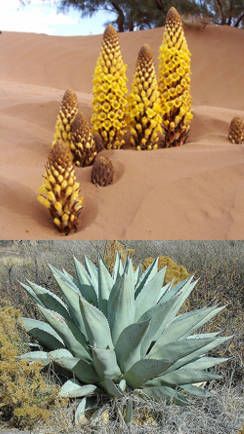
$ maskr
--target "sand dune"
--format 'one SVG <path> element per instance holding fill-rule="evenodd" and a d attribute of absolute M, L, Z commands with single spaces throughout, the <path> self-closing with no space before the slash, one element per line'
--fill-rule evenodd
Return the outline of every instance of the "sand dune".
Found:
<path fill-rule="evenodd" d="M 179 149 L 163 149 L 156 152 L 138 152 L 130 150 L 106 151 L 113 161 L 116 175 L 114 185 L 101 189 L 90 183 L 91 168 L 77 170 L 77 175 L 85 201 L 85 208 L 82 212 L 80 230 L 67 238 L 79 239 L 244 239 L 244 146 L 230 144 L 227 139 L 228 125 L 233 116 L 244 116 L 244 31 L 236 29 L 210 26 L 205 31 L 187 30 L 187 37 L 192 54 L 192 84 L 194 119 L 189 143 Z M 32 239 L 63 238 L 50 224 L 47 212 L 36 202 L 36 192 L 41 182 L 42 173 L 52 138 L 59 103 L 66 88 L 73 87 L 77 92 L 81 109 L 88 119 L 91 112 L 91 98 L 92 76 L 102 36 L 74 37 L 58 37 L 19 33 L 2 33 L 0 40 L 0 239 Z M 131 80 L 138 49 L 145 41 L 151 45 L 156 56 L 161 42 L 162 28 L 144 32 L 128 33 L 121 35 L 121 42 L 124 58 L 129 67 L 128 74 Z"/>

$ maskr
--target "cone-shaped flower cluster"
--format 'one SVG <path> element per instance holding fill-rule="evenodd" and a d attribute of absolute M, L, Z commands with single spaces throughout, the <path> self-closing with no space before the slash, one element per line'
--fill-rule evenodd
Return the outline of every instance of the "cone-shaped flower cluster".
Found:
<path fill-rule="evenodd" d="M 112 183 L 113 181 L 113 166 L 111 160 L 106 157 L 103 155 L 98 155 L 95 160 L 92 170 L 91 175 L 91 179 L 92 183 L 93 183 L 100 186 L 106 186 Z"/>
<path fill-rule="evenodd" d="M 78 113 L 75 117 L 72 123 L 71 128 L 71 150 L 74 160 L 74 164 L 81 167 L 88 166 L 92 163 L 97 153 L 95 143 L 91 129 L 88 122 L 86 121 L 81 113 Z"/>
<path fill-rule="evenodd" d="M 83 198 L 79 197 L 80 187 L 79 183 L 76 180 L 71 152 L 67 145 L 61 142 L 57 142 L 53 146 L 50 152 L 46 169 L 44 176 L 44 181 L 39 191 L 38 199 L 40 203 L 49 209 L 53 222 L 59 230 L 67 235 L 71 230 L 77 230 L 79 214 L 83 206 Z"/>
<path fill-rule="evenodd" d="M 152 51 L 148 45 L 144 45 L 139 52 L 134 78 L 132 86 L 132 91 L 129 97 L 128 108 L 128 120 L 130 131 L 130 142 L 132 146 L 139 150 L 149 150 L 158 149 L 159 135 L 162 131 L 161 123 L 162 123 L 160 112 L 160 104 L 157 80 L 153 60 Z"/>
<path fill-rule="evenodd" d="M 57 117 L 53 142 L 53 146 L 58 140 L 61 140 L 70 147 L 71 143 L 71 124 L 75 117 L 78 112 L 78 102 L 77 97 L 74 91 L 67 89 L 63 97 L 59 112 Z"/>
<path fill-rule="evenodd" d="M 244 144 L 244 120 L 238 117 L 234 117 L 231 122 L 229 129 L 229 133 L 228 137 L 231 142 L 235 144 Z"/>
<path fill-rule="evenodd" d="M 191 104 L 192 103 L 190 91 L 190 61 L 191 55 L 189 51 L 185 37 L 181 17 L 173 6 L 169 11 L 167 16 L 163 41 L 160 49 L 159 66 L 159 87 L 163 120 L 163 127 L 165 131 L 165 140 L 164 145 L 165 147 L 182 145 L 186 140 L 188 136 L 190 128 L 190 124 L 192 119 Z"/>
<path fill-rule="evenodd" d="M 125 115 L 127 102 L 126 67 L 123 61 L 120 48 L 118 34 L 110 24 L 105 31 L 100 55 L 95 70 L 93 84 L 93 108 L 92 123 L 94 132 L 99 133 L 103 140 L 105 149 L 118 149 L 125 144 L 124 137 L 126 126 Z"/>

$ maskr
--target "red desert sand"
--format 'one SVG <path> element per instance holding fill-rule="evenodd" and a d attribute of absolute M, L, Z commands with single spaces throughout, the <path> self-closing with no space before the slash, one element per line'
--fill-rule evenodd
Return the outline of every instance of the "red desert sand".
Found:
<path fill-rule="evenodd" d="M 234 116 L 244 117 L 244 31 L 227 27 L 208 26 L 204 31 L 193 29 L 185 30 L 192 56 L 192 86 L 194 118 L 190 137 L 187 144 L 179 148 L 162 149 L 157 151 L 142 151 L 124 150 L 103 152 L 112 160 L 115 171 L 114 183 L 104 188 L 95 186 L 90 182 L 91 168 L 77 169 L 77 178 L 81 185 L 81 193 L 85 198 L 85 207 L 81 214 L 79 231 L 66 237 L 73 239 L 244 239 L 244 145 L 233 145 L 227 139 L 229 123 Z M 0 239 L 62 239 L 63 235 L 59 234 L 51 223 L 48 211 L 37 202 L 36 197 L 53 137 L 56 117 L 64 90 L 72 87 L 77 93 L 81 109 L 87 118 L 91 116 L 92 82 L 94 68 L 100 48 L 101 36 L 71 37 L 58 37 L 32 34 L 3 32 L 0 36 L 0 176 Z M 131 81 L 138 51 L 144 43 L 151 44 L 156 60 L 163 33 L 161 29 L 122 34 L 120 38 L 124 59 L 128 66 L 128 74 Z"/>

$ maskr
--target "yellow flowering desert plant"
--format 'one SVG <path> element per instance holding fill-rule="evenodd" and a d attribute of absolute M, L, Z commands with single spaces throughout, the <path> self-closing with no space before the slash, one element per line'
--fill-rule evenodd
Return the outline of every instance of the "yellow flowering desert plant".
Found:
<path fill-rule="evenodd" d="M 94 74 L 93 87 L 93 108 L 92 123 L 94 132 L 100 135 L 103 140 L 104 147 L 108 149 L 118 149 L 123 146 L 125 142 L 124 137 L 126 130 L 126 120 L 125 120 L 127 100 L 127 89 L 126 66 L 123 61 L 120 47 L 118 34 L 113 26 L 109 25 L 104 32 L 101 52 L 97 62 Z"/>
<path fill-rule="evenodd" d="M 150 150 L 158 148 L 159 137 L 162 132 L 159 95 L 156 74 L 153 62 L 153 57 L 151 49 L 148 45 L 145 45 L 140 49 L 137 61 L 136 69 L 132 86 L 132 91 L 129 97 L 128 106 L 128 121 L 130 133 L 130 144 L 138 150 Z"/>
<path fill-rule="evenodd" d="M 70 147 L 71 145 L 71 125 L 73 121 L 79 110 L 78 107 L 78 101 L 76 93 L 72 89 L 67 89 L 64 94 L 61 104 L 59 112 L 57 118 L 55 128 L 55 132 L 53 141 L 53 145 L 60 140 L 62 141 Z"/>
<path fill-rule="evenodd" d="M 67 145 L 61 142 L 56 142 L 50 152 L 46 169 L 44 175 L 44 181 L 39 191 L 38 200 L 41 204 L 48 208 L 54 224 L 61 233 L 69 234 L 71 230 L 77 231 L 79 215 L 83 206 L 83 199 L 80 195 L 80 185 L 76 180 L 76 179 L 71 152 Z"/>
<path fill-rule="evenodd" d="M 191 110 L 192 100 L 190 90 L 191 56 L 184 33 L 181 17 L 175 8 L 171 7 L 167 15 L 165 29 L 163 38 L 163 42 L 160 48 L 159 65 L 159 89 L 161 102 L 162 116 L 162 124 L 165 134 L 164 147 L 179 146 L 185 143 L 189 134 L 191 121 L 193 116 Z"/>
<path fill-rule="evenodd" d="M 58 398 L 58 387 L 48 383 L 40 370 L 44 367 L 38 362 L 28 363 L 27 361 L 17 359 L 28 347 L 27 342 L 24 343 L 20 327 L 20 312 L 11 306 L 0 307 L 0 419 L 11 422 L 12 425 L 22 428 L 31 428 L 41 421 L 46 421 L 51 414 L 51 410 L 61 403 Z"/>
<path fill-rule="evenodd" d="M 92 131 L 89 124 L 79 111 L 75 117 L 72 123 L 71 128 L 71 150 L 73 157 L 74 165 L 82 167 L 88 166 L 92 164 L 97 154 L 96 146 Z"/>

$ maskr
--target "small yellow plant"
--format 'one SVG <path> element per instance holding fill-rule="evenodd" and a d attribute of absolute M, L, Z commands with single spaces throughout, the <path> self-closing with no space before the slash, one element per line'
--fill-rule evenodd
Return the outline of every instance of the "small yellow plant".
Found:
<path fill-rule="evenodd" d="M 103 41 L 100 55 L 97 62 L 94 74 L 93 87 L 93 108 L 92 123 L 94 132 L 99 134 L 103 138 L 104 147 L 108 149 L 118 149 L 123 146 L 125 142 L 124 137 L 126 129 L 126 120 L 125 120 L 127 100 L 127 89 L 126 66 L 123 61 L 121 53 L 118 34 L 110 24 L 106 29 L 103 36 Z"/>
<path fill-rule="evenodd" d="M 79 215 L 83 206 L 83 199 L 80 195 L 80 184 L 76 182 L 76 178 L 70 149 L 63 142 L 57 142 L 53 147 L 50 152 L 46 169 L 44 176 L 44 181 L 39 191 L 38 200 L 44 206 L 49 209 L 53 222 L 60 232 L 68 234 L 73 230 L 76 231 L 78 226 L 78 221 Z"/>
<path fill-rule="evenodd" d="M 73 157 L 75 165 L 82 167 L 91 165 L 93 163 L 94 159 L 97 154 L 96 147 L 93 135 L 89 124 L 83 116 L 82 113 L 78 113 L 75 117 L 72 123 L 71 128 L 71 150 Z"/>
<path fill-rule="evenodd" d="M 130 132 L 130 144 L 138 150 L 150 150 L 158 148 L 159 136 L 162 132 L 160 102 L 156 74 L 153 62 L 153 55 L 151 49 L 148 45 L 144 45 L 139 52 L 134 78 L 132 86 L 132 91 L 129 97 L 128 108 L 128 120 Z"/>
<path fill-rule="evenodd" d="M 57 118 L 56 122 L 55 131 L 53 142 L 53 146 L 57 141 L 61 140 L 70 147 L 71 143 L 71 124 L 75 117 L 78 112 L 78 100 L 76 95 L 74 91 L 70 89 L 65 91 Z"/>
<path fill-rule="evenodd" d="M 185 267 L 182 265 L 177 264 L 173 259 L 167 256 L 160 256 L 159 259 L 158 265 L 159 269 L 163 268 L 163 267 L 167 266 L 167 269 L 165 277 L 165 282 L 167 283 L 172 281 L 173 280 L 177 283 L 189 277 L 189 274 Z M 144 260 L 143 264 L 144 270 L 150 266 L 153 263 L 154 259 L 153 257 L 149 257 Z"/>
<path fill-rule="evenodd" d="M 6 421 L 10 421 L 14 426 L 22 428 L 26 427 L 31 428 L 36 425 L 39 421 L 46 421 L 51 414 L 51 410 L 61 402 L 58 399 L 58 387 L 48 383 L 41 372 L 42 364 L 35 362 L 30 364 L 26 361 L 17 359 L 22 352 L 27 351 L 27 344 L 23 343 L 19 325 L 19 321 L 20 315 L 19 311 L 12 307 L 2 307 L 0 310 L 0 418 Z"/>
<path fill-rule="evenodd" d="M 172 6 L 167 15 L 163 41 L 160 49 L 159 64 L 159 89 L 161 101 L 162 117 L 162 124 L 165 134 L 164 147 L 178 146 L 184 144 L 189 134 L 191 121 L 193 116 L 191 110 L 192 101 L 190 91 L 190 72 L 191 55 L 185 37 L 181 18 L 176 9 Z"/>

